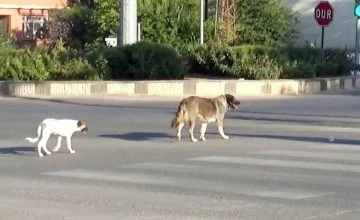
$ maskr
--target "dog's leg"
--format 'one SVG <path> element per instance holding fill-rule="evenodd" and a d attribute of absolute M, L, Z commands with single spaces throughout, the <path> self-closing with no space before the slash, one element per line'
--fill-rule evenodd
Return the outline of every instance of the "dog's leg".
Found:
<path fill-rule="evenodd" d="M 59 136 L 57 142 L 57 144 L 53 150 L 53 152 L 57 152 L 60 148 L 61 146 L 62 136 Z"/>
<path fill-rule="evenodd" d="M 38 142 L 37 146 L 38 154 L 39 157 L 43 157 L 43 153 L 41 151 L 42 147 L 41 144 L 43 143 L 39 142 Z"/>
<path fill-rule="evenodd" d="M 51 155 L 51 152 L 47 149 L 46 145 L 48 141 L 49 137 L 50 139 L 50 134 L 46 132 L 43 132 L 43 135 L 41 140 L 39 141 L 38 146 L 38 152 L 40 157 L 44 156 L 43 155 L 41 152 L 41 147 L 47 155 Z"/>
<path fill-rule="evenodd" d="M 223 129 L 223 122 L 221 121 L 217 121 L 218 130 L 221 136 L 225 139 L 229 139 L 229 136 L 225 135 Z"/>
<path fill-rule="evenodd" d="M 204 140 L 206 140 L 205 135 L 205 134 L 207 127 L 208 123 L 204 122 L 203 122 L 201 126 L 200 135 L 200 140 L 206 141 Z"/>
<path fill-rule="evenodd" d="M 66 137 L 67 141 L 67 147 L 69 151 L 71 154 L 75 154 L 75 150 L 72 149 L 71 142 L 71 136 L 68 136 Z"/>
<path fill-rule="evenodd" d="M 181 139 L 181 133 L 183 126 L 184 128 L 184 123 L 179 123 L 178 127 L 177 128 L 177 141 L 180 141 Z"/>
<path fill-rule="evenodd" d="M 193 134 L 196 122 L 195 120 L 189 120 L 189 135 L 192 142 L 196 142 L 198 141 L 194 136 Z"/>

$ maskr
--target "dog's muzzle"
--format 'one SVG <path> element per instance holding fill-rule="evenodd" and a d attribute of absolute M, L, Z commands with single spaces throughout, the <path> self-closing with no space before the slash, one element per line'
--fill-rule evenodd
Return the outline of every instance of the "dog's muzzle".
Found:
<path fill-rule="evenodd" d="M 235 101 L 231 103 L 230 106 L 231 109 L 237 109 L 240 104 L 240 102 L 239 101 Z"/>
<path fill-rule="evenodd" d="M 86 134 L 86 132 L 88 129 L 86 127 L 84 128 L 80 131 L 84 134 Z"/>

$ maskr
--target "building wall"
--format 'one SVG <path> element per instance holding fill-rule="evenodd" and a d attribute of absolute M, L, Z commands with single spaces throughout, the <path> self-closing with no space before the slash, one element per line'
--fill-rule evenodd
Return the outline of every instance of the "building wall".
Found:
<path fill-rule="evenodd" d="M 338 47 L 352 49 L 355 47 L 355 41 L 356 19 L 353 14 L 354 0 L 328 0 L 333 7 L 334 11 L 334 17 L 332 23 L 330 23 L 328 27 L 325 27 L 324 43 L 324 47 Z M 313 43 L 319 48 L 321 44 L 321 26 L 319 26 L 314 18 L 314 9 L 321 0 L 281 0 L 294 10 L 300 13 L 300 23 L 298 29 L 300 32 L 300 37 L 299 42 L 309 41 Z"/>

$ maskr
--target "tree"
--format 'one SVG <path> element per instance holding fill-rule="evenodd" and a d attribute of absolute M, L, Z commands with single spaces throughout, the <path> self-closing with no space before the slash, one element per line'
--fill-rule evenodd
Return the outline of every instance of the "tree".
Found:
<path fill-rule="evenodd" d="M 138 0 L 138 13 L 141 23 L 142 39 L 145 40 L 166 44 L 176 48 L 184 48 L 185 45 L 197 44 L 199 37 L 199 16 L 200 6 L 199 1 L 189 0 Z M 297 16 L 279 0 L 237 0 L 237 13 L 236 17 L 237 29 L 237 40 L 236 44 L 252 44 L 279 45 L 287 42 L 296 36 L 296 32 Z M 103 42 L 105 38 L 111 36 L 115 37 L 119 26 L 119 0 L 75 0 L 73 9 L 63 9 L 64 13 L 56 18 L 53 23 L 55 30 L 64 30 L 70 29 L 65 33 L 61 33 L 69 39 L 64 42 L 69 45 L 77 44 L 82 46 L 86 43 Z M 213 17 L 205 22 L 205 42 L 214 38 L 215 28 L 215 21 Z M 64 28 L 60 28 L 55 25 L 64 25 Z"/>
<path fill-rule="evenodd" d="M 292 12 L 292 10 L 286 6 L 284 4 L 281 0 L 238 0 L 236 5 L 237 13 L 237 33 L 238 37 L 237 44 L 257 44 L 277 46 L 288 42 L 292 39 L 295 38 L 297 33 L 296 28 L 298 21 L 297 13 Z"/>
<path fill-rule="evenodd" d="M 70 46 L 74 48 L 80 48 L 84 46 L 88 42 L 92 42 L 96 38 L 96 34 L 97 30 L 96 26 L 89 22 L 92 10 L 88 7 L 80 5 L 76 5 L 72 8 L 68 9 L 56 9 L 50 10 L 49 15 L 50 19 L 47 23 L 46 27 L 46 32 L 47 40 L 48 44 L 53 44 L 60 39 L 64 42 L 66 46 Z"/>
<path fill-rule="evenodd" d="M 112 36 L 115 37 L 118 30 L 119 24 L 119 17 L 120 19 L 119 10 L 119 6 L 120 1 L 118 0 L 97 0 L 95 2 L 91 12 L 90 13 L 90 21 L 89 21 L 94 27 L 98 27 L 97 28 L 95 40 L 103 42 L 105 38 Z"/>

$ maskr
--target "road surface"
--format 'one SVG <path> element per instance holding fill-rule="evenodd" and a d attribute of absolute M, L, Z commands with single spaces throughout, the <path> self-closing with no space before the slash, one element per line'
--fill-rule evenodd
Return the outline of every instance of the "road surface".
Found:
<path fill-rule="evenodd" d="M 356 93 L 337 95 L 333 94 L 291 97 L 241 99 L 241 109 L 227 113 L 224 132 L 231 138 L 224 141 L 217 132 L 215 124 L 209 125 L 205 142 L 190 143 L 185 127 L 182 141 L 178 143 L 174 137 L 175 131 L 170 128 L 170 123 L 180 100 L 136 98 L 70 99 L 47 100 L 18 98 L 0 98 L 0 219 L 68 220 L 117 219 L 220 219 L 273 220 L 309 219 L 343 220 L 358 219 L 360 212 L 360 96 Z M 87 136 L 77 132 L 73 138 L 74 155 L 68 154 L 64 140 L 59 152 L 39 158 L 34 144 L 27 143 L 23 138 L 35 135 L 38 122 L 48 117 L 81 119 L 87 121 L 89 130 Z M 56 143 L 56 138 L 51 138 L 47 148 L 52 149 Z M 331 136 L 336 137 L 333 142 L 328 141 Z M 198 136 L 200 127 L 197 123 L 196 130 Z"/>

